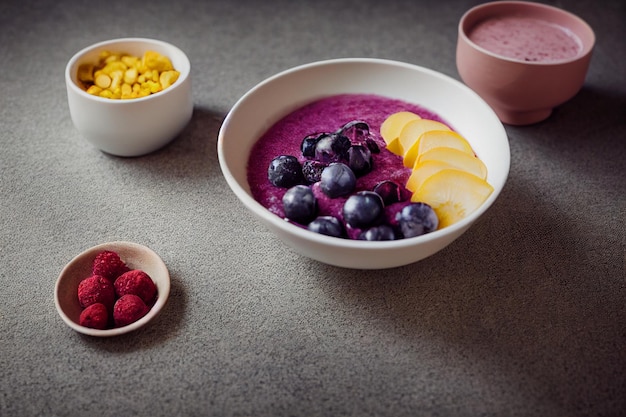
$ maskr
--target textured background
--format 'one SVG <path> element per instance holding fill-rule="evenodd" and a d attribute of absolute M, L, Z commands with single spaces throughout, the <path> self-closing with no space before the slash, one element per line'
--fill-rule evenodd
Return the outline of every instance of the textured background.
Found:
<path fill-rule="evenodd" d="M 110 0 L 104 2 L 8 0 L 0 6 L 0 416 L 197 416 L 311 416 L 334 415 L 357 416 L 616 416 L 626 414 L 626 271 L 626 10 L 623 1 L 579 0 L 548 2 L 579 14 L 595 29 L 598 41 L 584 89 L 543 123 L 527 127 L 507 127 L 513 160 L 508 184 L 494 206 L 468 233 L 437 255 L 410 266 L 382 271 L 356 271 L 327 266 L 294 254 L 253 219 L 230 191 L 217 164 L 216 138 L 222 120 L 235 101 L 258 82 L 282 70 L 316 60 L 344 57 L 388 58 L 423 65 L 458 79 L 455 64 L 456 27 L 461 14 L 478 1 L 195 1 L 191 0 L 134 2 Z M 75 132 L 66 106 L 64 64 L 77 51 L 96 41 L 127 36 L 155 37 L 173 43 L 186 51 L 192 62 L 195 110 L 191 123 L 171 145 L 146 157 L 127 159 L 108 156 L 90 146 Z M 130 240 L 152 247 L 167 263 L 173 280 L 172 296 L 163 314 L 146 328 L 123 337 L 103 340 L 78 335 L 63 323 L 53 307 L 53 285 L 64 264 L 84 249 L 111 240 Z"/>

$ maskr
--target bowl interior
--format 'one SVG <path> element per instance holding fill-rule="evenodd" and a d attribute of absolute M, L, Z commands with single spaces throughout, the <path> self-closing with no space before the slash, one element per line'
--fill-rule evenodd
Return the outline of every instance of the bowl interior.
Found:
<path fill-rule="evenodd" d="M 96 336 L 113 336 L 123 334 L 135 330 L 149 322 L 159 313 L 166 303 L 170 293 L 170 277 L 166 266 L 159 256 L 149 248 L 132 242 L 111 242 L 95 246 L 79 254 L 66 265 L 58 277 L 55 289 L 55 304 L 59 313 L 64 321 L 72 328 L 81 333 Z M 123 327 L 104 330 L 87 328 L 79 325 L 79 318 L 82 308 L 78 301 L 77 293 L 79 282 L 91 275 L 93 261 L 98 253 L 106 250 L 115 251 L 130 269 L 141 269 L 151 277 L 157 287 L 158 297 L 148 314 L 135 322 Z"/>
<path fill-rule="evenodd" d="M 563 9 L 539 3 L 522 1 L 497 1 L 482 4 L 474 7 L 466 12 L 461 19 L 459 26 L 460 35 L 470 44 L 479 49 L 484 49 L 470 41 L 469 34 L 478 24 L 489 19 L 507 17 L 520 17 L 536 19 L 556 25 L 572 33 L 580 41 L 581 50 L 577 57 L 563 61 L 577 60 L 590 54 L 595 42 L 595 34 L 589 25 L 579 17 Z M 547 65 L 543 62 L 535 63 L 535 65 Z M 490 54 L 492 52 L 484 51 Z"/>
<path fill-rule="evenodd" d="M 182 83 L 183 80 L 189 77 L 191 67 L 189 59 L 184 52 L 174 45 L 158 40 L 142 38 L 121 38 L 101 42 L 87 47 L 76 53 L 69 61 L 66 68 L 66 79 L 70 81 L 69 85 L 74 90 L 89 97 L 108 103 L 126 104 L 149 99 L 175 88 Z M 156 94 L 145 97 L 128 100 L 113 100 L 102 98 L 88 94 L 80 87 L 77 77 L 77 71 L 80 65 L 88 63 L 97 63 L 101 52 L 106 50 L 121 53 L 127 53 L 131 55 L 141 57 L 146 51 L 151 50 L 168 57 L 172 63 L 173 67 L 180 72 L 179 80 L 170 87 Z"/>
<path fill-rule="evenodd" d="M 377 246 L 402 245 L 413 245 L 422 240 L 430 240 L 439 235 L 465 228 L 485 211 L 493 202 L 503 187 L 509 172 L 510 158 L 509 144 L 503 126 L 491 108 L 475 93 L 463 84 L 447 76 L 422 67 L 388 60 L 354 58 L 325 61 L 304 65 L 273 76 L 253 88 L 237 102 L 225 119 L 218 136 L 218 153 L 222 170 L 230 186 L 242 202 L 256 214 L 275 227 L 310 240 L 315 240 L 335 246 L 372 248 Z M 438 114 L 469 141 L 488 168 L 488 180 L 495 190 L 482 207 L 463 220 L 447 228 L 417 238 L 383 242 L 368 242 L 331 238 L 303 230 L 284 221 L 264 208 L 252 198 L 247 180 L 247 161 L 252 146 L 265 131 L 282 117 L 299 107 L 320 98 L 341 93 L 374 94 L 412 102 Z"/>

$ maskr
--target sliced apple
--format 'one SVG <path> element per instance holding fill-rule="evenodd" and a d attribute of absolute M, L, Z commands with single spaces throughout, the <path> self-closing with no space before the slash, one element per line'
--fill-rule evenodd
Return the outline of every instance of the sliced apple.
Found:
<path fill-rule="evenodd" d="M 414 168 L 427 161 L 437 161 L 444 162 L 455 168 L 472 174 L 482 179 L 486 179 L 487 175 L 487 169 L 484 163 L 478 158 L 472 154 L 467 153 L 454 148 L 442 147 L 435 147 L 419 155 L 415 163 Z"/>
<path fill-rule="evenodd" d="M 412 146 L 417 146 L 418 138 L 425 132 L 433 130 L 451 130 L 448 126 L 438 121 L 427 119 L 419 119 L 408 122 L 401 131 L 399 137 L 400 143 L 403 150 L 403 156 L 405 159 L 404 165 L 411 168 L 413 164 L 406 160 L 406 155 L 417 155 L 417 149 L 411 150 Z"/>
<path fill-rule="evenodd" d="M 444 169 L 430 176 L 411 197 L 411 202 L 422 202 L 430 205 L 439 218 L 439 229 L 453 224 L 466 217 L 481 206 L 493 191 L 493 187 L 483 179 L 464 171 L 453 169 Z"/>
<path fill-rule="evenodd" d="M 411 121 L 421 119 L 421 117 L 414 113 L 406 111 L 401 111 L 393 114 L 387 117 L 381 126 L 380 132 L 383 139 L 387 145 L 387 149 L 396 154 L 402 156 L 402 152 L 403 152 L 398 139 L 400 133 L 406 124 Z"/>

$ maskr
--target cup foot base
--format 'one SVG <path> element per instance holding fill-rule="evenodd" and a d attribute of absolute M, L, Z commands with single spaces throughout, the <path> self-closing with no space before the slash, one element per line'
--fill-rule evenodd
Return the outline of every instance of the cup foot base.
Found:
<path fill-rule="evenodd" d="M 540 122 L 548 118 L 552 113 L 553 109 L 546 109 L 531 111 L 520 112 L 493 108 L 501 122 L 511 125 L 528 125 Z"/>

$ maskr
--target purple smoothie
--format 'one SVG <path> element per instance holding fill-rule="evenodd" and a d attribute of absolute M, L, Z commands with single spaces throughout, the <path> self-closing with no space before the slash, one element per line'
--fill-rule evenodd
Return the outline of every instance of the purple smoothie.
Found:
<path fill-rule="evenodd" d="M 521 61 L 530 62 L 552 62 L 566 60 L 576 57 L 582 50 L 582 43 L 572 32 L 565 28 L 549 22 L 531 17 L 511 16 L 506 16 L 484 20 L 476 25 L 468 35 L 469 39 L 477 45 L 496 54 Z"/>
<path fill-rule="evenodd" d="M 307 159 L 302 156 L 300 146 L 303 138 L 309 134 L 325 132 L 335 132 L 348 122 L 355 120 L 365 121 L 381 150 L 378 154 L 372 153 L 373 169 L 370 173 L 358 178 L 355 192 L 363 190 L 372 190 L 376 184 L 387 179 L 404 186 L 411 172 L 410 168 L 405 168 L 401 157 L 392 153 L 385 148 L 385 143 L 380 134 L 380 126 L 389 115 L 401 111 L 410 111 L 426 118 L 446 123 L 440 117 L 420 106 L 402 101 L 375 95 L 357 94 L 346 94 L 328 97 L 311 103 L 300 108 L 287 115 L 268 129 L 253 146 L 248 163 L 247 173 L 252 195 L 259 203 L 281 218 L 285 218 L 282 203 L 282 198 L 287 189 L 274 186 L 268 179 L 267 173 L 270 162 L 275 157 L 281 155 L 293 155 L 302 163 Z M 318 202 L 319 215 L 332 215 L 343 221 L 342 208 L 348 196 L 331 199 L 320 190 L 319 183 L 311 185 Z M 395 213 L 407 204 L 410 194 L 405 190 L 406 201 L 386 207 L 387 221 L 393 225 Z M 354 238 L 360 231 L 348 229 L 349 236 Z"/>

